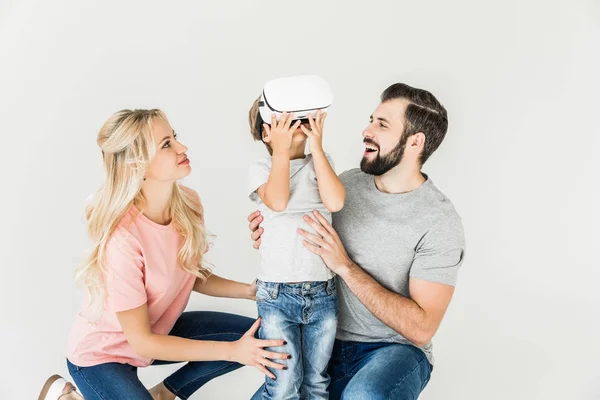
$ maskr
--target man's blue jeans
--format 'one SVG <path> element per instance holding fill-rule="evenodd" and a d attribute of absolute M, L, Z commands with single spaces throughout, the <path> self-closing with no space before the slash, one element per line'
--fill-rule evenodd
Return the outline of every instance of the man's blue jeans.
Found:
<path fill-rule="evenodd" d="M 345 341 L 336 340 L 328 370 L 331 380 L 329 387 L 329 400 L 416 400 L 429 381 L 432 369 L 423 351 L 411 345 L 391 343 L 372 343 Z M 252 400 L 259 400 L 263 387 L 252 397 Z"/>

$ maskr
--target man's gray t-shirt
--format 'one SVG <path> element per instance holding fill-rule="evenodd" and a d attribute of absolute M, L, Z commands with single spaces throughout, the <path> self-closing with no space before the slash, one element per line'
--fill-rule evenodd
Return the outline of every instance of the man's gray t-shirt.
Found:
<path fill-rule="evenodd" d="M 340 178 L 346 189 L 346 200 L 343 209 L 333 215 L 333 225 L 340 237 L 350 258 L 384 287 L 409 299 L 409 277 L 455 286 L 458 271 L 464 257 L 465 245 L 462 221 L 448 198 L 444 196 L 429 178 L 418 189 L 402 194 L 390 194 L 379 191 L 375 185 L 374 176 L 363 173 L 359 168 L 341 173 Z M 383 323 L 368 310 L 350 290 L 348 286 L 338 276 L 337 281 L 339 308 L 337 339 L 362 342 L 384 342 L 409 343 L 404 337 Z M 432 343 L 421 347 L 433 366 Z"/>

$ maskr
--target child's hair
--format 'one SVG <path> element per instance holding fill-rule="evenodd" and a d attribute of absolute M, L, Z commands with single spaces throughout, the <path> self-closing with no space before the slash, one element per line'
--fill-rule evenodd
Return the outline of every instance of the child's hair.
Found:
<path fill-rule="evenodd" d="M 259 113 L 259 107 L 260 95 L 254 102 L 251 107 L 249 111 L 249 121 L 250 129 L 252 136 L 255 141 L 260 141 L 264 143 L 270 155 L 272 155 L 272 149 L 267 143 L 263 142 L 262 133 L 263 129 L 262 122 L 261 124 L 262 119 Z"/>
<path fill-rule="evenodd" d="M 106 270 L 105 257 L 106 245 L 112 234 L 133 203 L 145 204 L 145 200 L 141 190 L 146 169 L 156 153 L 156 145 L 153 133 L 153 118 L 160 118 L 167 122 L 166 114 L 157 109 L 150 110 L 122 110 L 115 113 L 105 122 L 97 136 L 97 143 L 102 152 L 105 180 L 103 185 L 96 193 L 86 208 L 86 219 L 88 223 L 88 232 L 93 244 L 90 254 L 75 272 L 75 282 L 87 289 L 89 297 L 90 320 L 96 320 L 104 308 L 106 295 L 103 274 Z M 199 199 L 194 192 L 181 186 L 175 182 L 169 208 L 173 225 L 184 238 L 178 253 L 178 262 L 182 269 L 197 276 L 202 280 L 206 280 L 211 271 L 202 264 L 203 255 L 208 245 L 207 235 L 203 224 L 203 209 Z"/>

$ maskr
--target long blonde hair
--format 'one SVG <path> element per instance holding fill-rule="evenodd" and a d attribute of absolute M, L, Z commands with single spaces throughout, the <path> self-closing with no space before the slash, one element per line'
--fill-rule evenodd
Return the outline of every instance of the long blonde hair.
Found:
<path fill-rule="evenodd" d="M 97 143 L 102 152 L 105 175 L 105 182 L 95 194 L 87 206 L 85 212 L 89 235 L 93 245 L 88 256 L 75 272 L 75 282 L 87 290 L 88 298 L 89 320 L 96 320 L 100 315 L 105 305 L 106 293 L 103 278 L 105 271 L 105 252 L 107 243 L 115 229 L 134 202 L 145 203 L 141 190 L 146 169 L 156 153 L 156 145 L 153 133 L 153 118 L 156 117 L 168 122 L 165 114 L 156 108 L 151 110 L 122 110 L 115 113 L 105 122 L 97 136 Z M 204 227 L 203 211 L 201 203 L 193 191 L 187 189 L 175 182 L 169 207 L 173 225 L 184 239 L 177 256 L 180 267 L 184 270 L 195 275 L 205 282 L 211 271 L 203 265 L 203 255 L 208 247 L 207 234 Z"/>

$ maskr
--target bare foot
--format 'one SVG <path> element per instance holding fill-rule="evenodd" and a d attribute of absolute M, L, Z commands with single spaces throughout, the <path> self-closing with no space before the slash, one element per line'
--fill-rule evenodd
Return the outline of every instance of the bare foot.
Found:
<path fill-rule="evenodd" d="M 162 382 L 149 390 L 149 392 L 154 400 L 175 400 L 176 396 L 167 389 L 165 385 Z"/>

